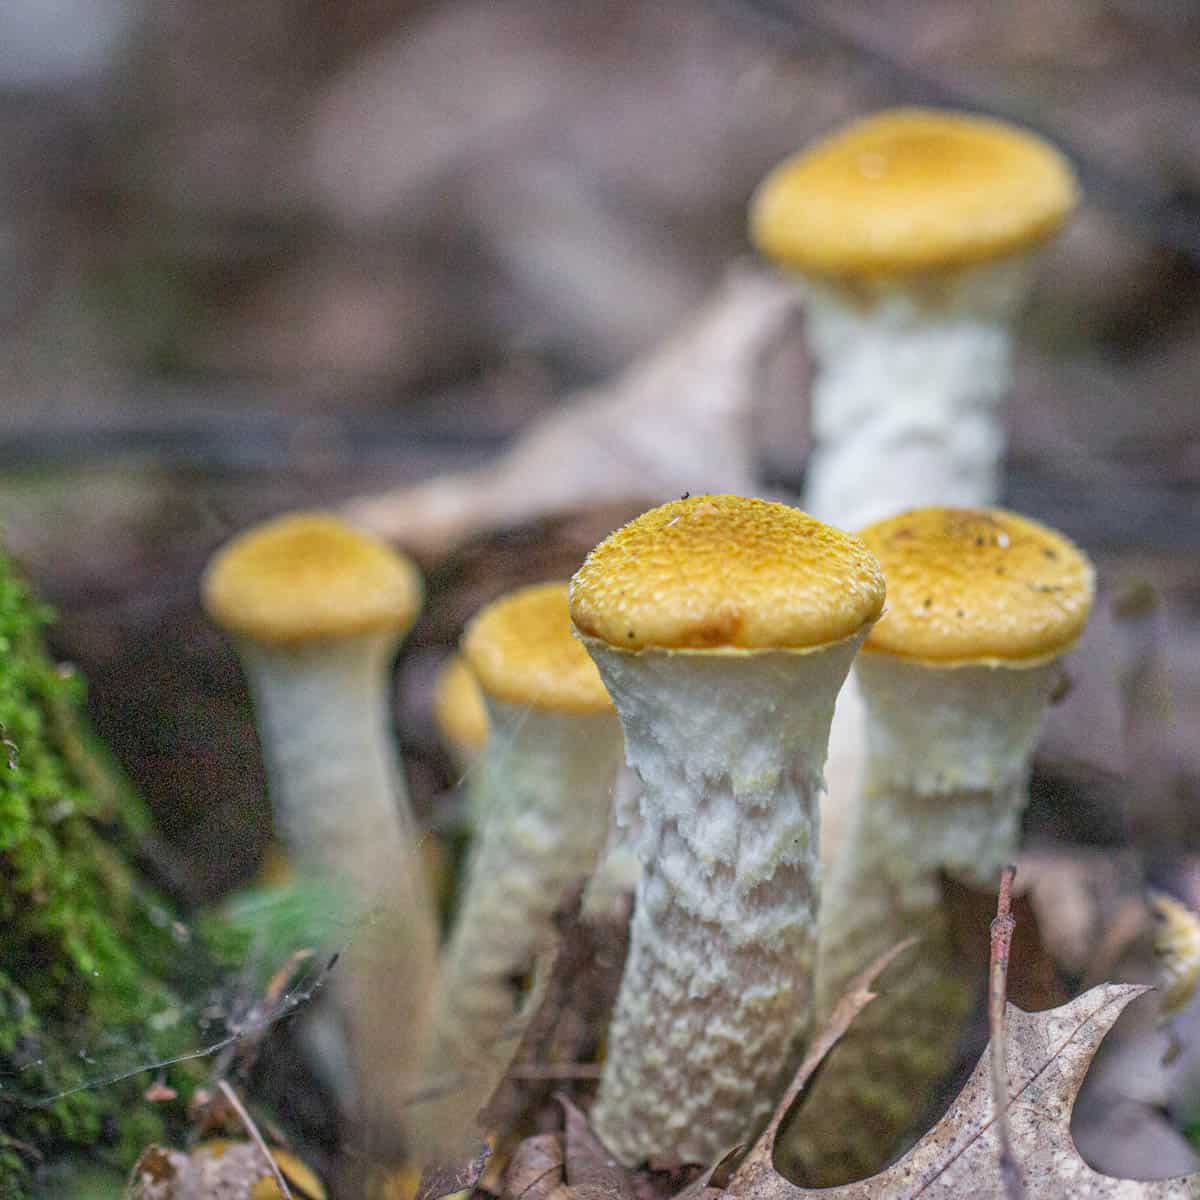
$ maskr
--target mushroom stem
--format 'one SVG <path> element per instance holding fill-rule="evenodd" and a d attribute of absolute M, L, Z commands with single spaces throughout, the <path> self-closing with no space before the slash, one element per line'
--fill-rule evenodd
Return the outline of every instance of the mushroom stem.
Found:
<path fill-rule="evenodd" d="M 401 635 L 390 631 L 291 645 L 272 645 L 240 638 L 239 651 L 255 702 L 267 762 L 274 817 L 299 869 L 334 887 L 343 906 L 337 915 L 353 933 L 342 951 L 335 978 L 354 1068 L 353 1108 L 367 1123 L 367 1140 L 381 1153 L 391 1154 L 410 1119 L 409 1103 L 419 1072 L 418 1048 L 436 972 L 437 927 L 418 855 L 418 836 L 393 744 L 385 679 Z"/>
<path fill-rule="evenodd" d="M 854 666 L 868 717 L 867 779 L 842 854 L 833 864 L 821 911 L 815 1010 L 817 1023 L 826 1020 L 851 980 L 866 963 L 906 937 L 917 935 L 919 944 L 880 979 L 880 998 L 858 1017 L 800 1110 L 793 1134 L 781 1139 L 781 1167 L 810 1184 L 830 1186 L 869 1175 L 889 1161 L 897 1140 L 928 1106 L 931 1086 L 951 1068 L 980 980 L 957 955 L 942 894 L 941 871 L 977 888 L 994 888 L 1001 868 L 1015 853 L 1031 761 L 1046 703 L 1059 674 L 1054 663 L 1021 670 L 981 667 L 941 669 L 864 653 Z"/>
<path fill-rule="evenodd" d="M 474 775 L 472 809 L 483 821 L 468 867 L 462 902 L 445 955 L 430 1066 L 444 1074 L 449 1063 L 467 1075 L 482 1073 L 494 1085 L 521 1033 L 515 980 L 530 970 L 539 952 L 553 943 L 555 914 L 567 889 L 590 876 L 608 830 L 611 792 L 620 754 L 620 727 L 611 713 L 584 715 L 526 709 L 488 697 L 491 736 Z M 477 1077 L 464 1085 L 474 1111 L 488 1098 Z"/>
<path fill-rule="evenodd" d="M 979 890 L 995 890 L 1003 865 L 1014 858 L 1041 721 L 1059 676 L 1058 660 L 1081 634 L 1091 605 L 1094 573 L 1083 554 L 1053 531 L 1002 510 L 928 508 L 905 513 L 862 530 L 863 542 L 878 555 L 888 582 L 889 609 L 871 633 L 854 668 L 867 716 L 866 778 L 842 855 L 835 859 L 820 918 L 816 1019 L 827 1018 L 854 976 L 877 955 L 914 933 L 922 940 L 912 953 L 897 960 L 880 980 L 880 995 L 841 1041 L 778 1145 L 781 1170 L 809 1185 L 832 1186 L 869 1176 L 884 1166 L 927 1107 L 934 1089 L 950 1067 L 971 1006 L 982 993 L 983 970 L 974 970 L 957 952 L 942 887 L 943 874 Z"/>
<path fill-rule="evenodd" d="M 586 916 L 600 918 L 615 915 L 624 910 L 635 893 L 641 872 L 639 852 L 642 830 L 639 808 L 641 786 L 636 774 L 628 764 L 621 764 L 613 788 L 613 801 L 607 836 L 601 856 L 583 897 L 583 911 Z"/>
<path fill-rule="evenodd" d="M 465 1148 L 475 1116 L 501 1078 L 529 1015 L 522 1007 L 522 980 L 556 937 L 554 918 L 568 888 L 586 880 L 593 870 L 607 833 L 621 745 L 620 727 L 593 663 L 571 633 L 566 581 L 529 585 L 484 608 L 463 636 L 463 655 L 478 678 L 492 731 L 470 777 L 468 804 L 477 831 L 460 905 L 446 951 L 425 1067 L 432 1100 L 420 1106 L 421 1154 L 427 1160 L 453 1161 Z"/>
<path fill-rule="evenodd" d="M 901 510 L 926 504 L 969 505 L 994 503 L 998 497 L 1005 440 L 1002 410 L 1011 389 L 1012 320 L 1032 280 L 1033 256 L 1024 254 L 972 267 L 929 272 L 921 276 L 837 282 L 805 280 L 807 334 L 817 363 L 811 398 L 814 441 L 805 484 L 805 505 L 814 515 L 845 528 L 858 528 Z"/>
<path fill-rule="evenodd" d="M 390 632 L 298 645 L 271 645 L 239 639 L 239 654 L 253 694 L 270 776 L 275 820 L 286 843 L 300 853 L 306 866 L 322 868 L 361 895 L 375 891 L 386 880 L 377 869 L 382 862 L 389 863 L 388 875 L 396 871 L 395 851 L 401 839 L 410 853 L 416 832 L 393 745 L 384 679 L 401 637 Z"/>
<path fill-rule="evenodd" d="M 859 633 L 816 651 L 693 652 L 647 649 L 634 654 L 585 638 L 624 723 L 627 758 L 642 780 L 642 867 L 627 964 L 610 1032 L 609 1053 L 592 1120 L 607 1148 L 624 1163 L 711 1161 L 742 1140 L 773 1105 L 788 1047 L 807 1017 L 816 932 L 816 803 L 834 699 L 863 637 Z"/>

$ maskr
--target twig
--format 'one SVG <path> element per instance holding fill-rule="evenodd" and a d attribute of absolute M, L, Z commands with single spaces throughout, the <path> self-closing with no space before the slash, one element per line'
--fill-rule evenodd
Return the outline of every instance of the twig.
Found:
<path fill-rule="evenodd" d="M 990 925 L 990 966 L 988 1003 L 993 1103 L 999 1148 L 999 1167 L 1007 1200 L 1024 1200 L 1025 1192 L 1013 1150 L 1009 1117 L 1009 1092 L 1007 1066 L 1006 1027 L 1007 977 L 1012 938 L 1016 923 L 1011 913 L 1012 889 L 1017 867 L 1010 864 L 1002 870 L 996 916 Z"/>
<path fill-rule="evenodd" d="M 279 1189 L 283 1200 L 294 1200 L 293 1194 L 286 1180 L 255 1123 L 235 1092 L 225 1079 L 221 1079 L 218 1085 L 220 1090 L 237 1114 L 247 1132 L 265 1159 Z"/>
<path fill-rule="evenodd" d="M 533 1063 L 534 1064 L 513 1064 L 508 1073 L 511 1078 L 521 1080 L 556 1080 L 599 1079 L 604 1068 L 598 1064 L 573 1064 L 567 1063 L 558 1065 Z"/>

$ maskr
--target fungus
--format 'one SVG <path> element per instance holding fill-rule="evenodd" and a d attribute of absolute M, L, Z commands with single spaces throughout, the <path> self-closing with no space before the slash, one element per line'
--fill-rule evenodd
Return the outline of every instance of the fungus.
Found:
<path fill-rule="evenodd" d="M 768 174 L 752 200 L 751 235 L 761 252 L 804 281 L 807 335 L 817 366 L 811 390 L 812 447 L 801 504 L 818 518 L 851 530 L 918 505 L 991 505 L 1000 499 L 1000 474 L 1006 439 L 1001 411 L 1011 387 L 1012 322 L 1031 282 L 1036 248 L 1062 226 L 1077 202 L 1077 186 L 1069 162 L 1044 140 L 1005 122 L 941 111 L 905 108 L 876 113 L 785 161 Z M 830 742 L 822 853 L 830 861 L 862 782 L 862 710 L 852 678 L 840 697 Z"/>
<path fill-rule="evenodd" d="M 477 831 L 459 909 L 446 951 L 428 1061 L 430 1080 L 448 1077 L 444 1101 L 422 1106 L 423 1151 L 446 1154 L 499 1078 L 520 1032 L 518 980 L 555 936 L 553 918 L 568 887 L 590 876 L 608 832 L 614 780 L 620 760 L 621 730 L 596 668 L 572 633 L 565 580 L 521 588 L 483 609 L 470 624 L 461 641 L 462 656 L 480 682 L 492 731 L 472 777 L 469 805 Z"/>
<path fill-rule="evenodd" d="M 383 544 L 320 512 L 299 512 L 268 521 L 232 540 L 209 563 L 203 585 L 205 605 L 211 617 L 235 638 L 255 704 L 267 766 L 275 823 L 297 872 L 337 887 L 354 920 L 370 919 L 341 959 L 335 978 L 353 1060 L 357 1106 L 373 1137 L 395 1137 L 407 1112 L 419 1033 L 436 966 L 437 923 L 417 852 L 417 834 L 390 732 L 389 664 L 419 608 L 423 589 L 413 564 Z"/>
<path fill-rule="evenodd" d="M 438 673 L 433 702 L 433 718 L 439 734 L 450 753 L 459 771 L 463 772 L 476 758 L 488 740 L 490 724 L 478 680 L 460 655 L 452 655 Z"/>
<path fill-rule="evenodd" d="M 642 864 L 629 955 L 609 1034 L 608 1056 L 591 1120 L 610 1151 L 624 1163 L 711 1161 L 745 1137 L 775 1101 L 789 1046 L 807 1016 L 815 944 L 817 897 L 815 802 L 835 695 L 863 638 L 881 610 L 884 588 L 878 565 L 862 543 L 784 505 L 722 494 L 675 501 L 644 514 L 595 548 L 571 583 L 571 616 L 615 703 L 624 729 L 627 759 L 642 781 Z"/>
<path fill-rule="evenodd" d="M 815 1013 L 826 1018 L 852 978 L 873 957 L 909 935 L 920 935 L 919 946 L 891 966 L 880 985 L 881 998 L 861 1014 L 817 1081 L 781 1145 L 781 1165 L 807 1182 L 825 1185 L 871 1174 L 885 1164 L 896 1142 L 926 1107 L 933 1086 L 947 1071 L 980 983 L 955 954 L 942 895 L 941 872 L 976 888 L 995 889 L 1001 869 L 1015 854 L 1033 754 L 1046 705 L 1059 677 L 1058 661 L 1082 633 L 1093 598 L 1094 572 L 1087 558 L 1065 538 L 1035 522 L 1002 510 L 926 508 L 871 525 L 859 535 L 880 561 L 888 587 L 888 609 L 863 646 L 854 668 L 867 714 L 866 779 L 843 853 L 833 865 L 821 913 Z"/>

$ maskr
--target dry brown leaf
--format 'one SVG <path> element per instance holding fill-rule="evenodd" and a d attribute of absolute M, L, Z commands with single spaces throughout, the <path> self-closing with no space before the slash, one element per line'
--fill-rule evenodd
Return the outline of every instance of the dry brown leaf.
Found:
<path fill-rule="evenodd" d="M 564 1095 L 559 1094 L 557 1098 L 564 1111 L 565 1127 L 565 1161 L 566 1177 L 573 1200 L 634 1200 L 634 1190 L 630 1173 L 612 1157 L 591 1128 L 584 1114 Z"/>
<path fill-rule="evenodd" d="M 544 1133 L 525 1139 L 515 1150 L 504 1176 L 503 1193 L 505 1200 L 565 1200 L 566 1194 L 563 1140 L 559 1133 Z"/>
<path fill-rule="evenodd" d="M 477 1146 L 471 1158 L 463 1163 L 449 1165 L 435 1164 L 424 1167 L 414 1200 L 437 1200 L 461 1191 L 474 1188 L 481 1178 L 492 1153 L 492 1147 L 481 1141 Z"/>
<path fill-rule="evenodd" d="M 189 1153 L 153 1146 L 142 1152 L 131 1173 L 126 1194 L 127 1200 L 278 1200 L 281 1194 L 258 1146 L 252 1143 L 215 1140 L 203 1144 Z M 287 1180 L 289 1189 L 295 1200 L 325 1200 L 325 1192 L 316 1176 L 295 1156 L 274 1147 L 271 1152 Z"/>
<path fill-rule="evenodd" d="M 1069 1128 L 1073 1103 L 1098 1046 L 1125 1007 L 1148 989 L 1137 985 L 1104 984 L 1058 1008 L 1031 1015 L 1009 1004 L 1007 1012 L 1009 1111 L 1014 1151 L 1021 1180 L 1029 1198 L 1066 1197 L 1082 1200 L 1171 1200 L 1200 1196 L 1200 1174 L 1150 1182 L 1114 1179 L 1091 1170 L 1077 1152 Z M 777 1120 L 771 1124 L 726 1188 L 726 1200 L 897 1200 L 917 1196 L 930 1200 L 991 1200 L 1005 1194 L 1000 1172 L 988 1058 L 986 1054 L 943 1119 L 898 1163 L 867 1180 L 818 1191 L 796 1187 L 775 1173 L 771 1161 Z"/>

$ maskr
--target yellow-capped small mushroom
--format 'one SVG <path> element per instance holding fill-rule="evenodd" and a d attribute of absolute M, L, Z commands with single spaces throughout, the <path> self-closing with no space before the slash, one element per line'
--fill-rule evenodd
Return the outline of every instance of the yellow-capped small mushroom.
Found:
<path fill-rule="evenodd" d="M 909 1125 L 922 1114 L 933 1087 L 948 1069 L 983 980 L 970 975 L 956 952 L 942 895 L 942 872 L 979 889 L 995 888 L 1002 866 L 1015 856 L 1033 754 L 1047 703 L 1059 677 L 1058 661 L 1081 635 L 1093 601 L 1094 571 L 1086 556 L 1064 537 L 1036 522 L 1005 510 L 934 507 L 907 512 L 869 526 L 859 534 L 882 565 L 887 584 L 888 608 L 869 636 L 854 667 L 867 715 L 866 778 L 842 853 L 833 865 L 820 917 L 816 1020 L 826 1019 L 851 980 L 871 960 L 905 937 L 919 935 L 920 943 L 891 966 L 879 982 L 880 997 L 863 1012 L 830 1058 L 780 1145 L 781 1164 L 790 1176 L 823 1186 L 865 1177 L 884 1165 Z"/>

